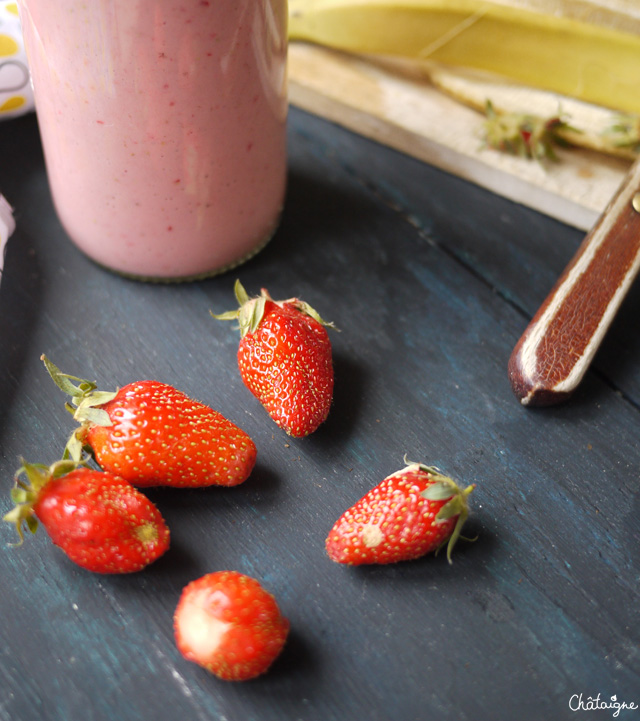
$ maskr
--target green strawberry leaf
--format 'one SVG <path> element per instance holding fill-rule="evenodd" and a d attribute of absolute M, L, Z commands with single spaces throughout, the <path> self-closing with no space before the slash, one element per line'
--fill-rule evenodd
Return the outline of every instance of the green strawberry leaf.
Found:
<path fill-rule="evenodd" d="M 18 478 L 23 472 L 26 476 L 29 484 L 26 488 L 36 494 L 49 481 L 50 475 L 49 468 L 43 464 L 34 464 L 23 462 L 23 464 L 16 473 L 16 478 Z"/>
<path fill-rule="evenodd" d="M 101 407 L 112 400 L 117 396 L 117 392 L 98 391 L 95 383 L 62 373 L 43 353 L 41 357 L 49 374 L 59 388 L 72 397 L 65 404 L 66 410 L 70 412 L 77 421 L 85 425 L 92 424 L 103 426 L 111 426 L 112 422 L 107 412 Z M 72 453 L 69 447 L 65 448 L 63 459 L 71 458 L 76 461 L 81 461 L 81 455 L 72 445 Z M 79 381 L 77 386 L 71 381 Z"/>
<path fill-rule="evenodd" d="M 254 333 L 259 326 L 264 316 L 265 305 L 267 300 L 273 300 L 266 289 L 262 289 L 260 296 L 251 298 L 240 282 L 236 280 L 234 286 L 234 293 L 240 309 L 217 314 L 210 311 L 210 315 L 215 319 L 225 321 L 238 319 L 241 338 L 245 337 L 248 333 Z M 301 312 L 313 318 L 322 325 L 337 329 L 333 323 L 324 321 L 314 308 L 307 303 L 296 298 L 291 298 L 284 301 L 272 301 L 281 307 L 286 303 L 292 305 Z"/>
<path fill-rule="evenodd" d="M 19 537 L 19 542 L 11 545 L 21 545 L 24 540 L 23 525 L 32 533 L 35 533 L 38 527 L 38 521 L 33 512 L 33 506 L 42 488 L 54 478 L 59 478 L 77 468 L 80 464 L 74 461 L 62 459 L 49 467 L 42 464 L 34 464 L 23 461 L 22 465 L 16 473 L 16 480 L 15 485 L 11 492 L 11 497 L 15 504 L 14 508 L 3 516 L 3 520 L 14 525 Z M 22 474 L 26 475 L 28 483 L 24 483 L 20 478 Z"/>
<path fill-rule="evenodd" d="M 221 314 L 215 314 L 210 310 L 210 315 L 214 318 L 218 320 L 228 321 L 237 320 L 239 313 L 239 308 L 234 310 L 225 312 Z"/>
<path fill-rule="evenodd" d="M 35 515 L 31 514 L 26 516 L 24 520 L 27 527 L 30 533 L 35 534 L 37 530 L 38 526 L 38 521 Z"/>
<path fill-rule="evenodd" d="M 112 400 L 117 396 L 117 392 L 95 391 L 86 396 L 78 405 L 78 409 L 104 405 Z"/>
<path fill-rule="evenodd" d="M 243 333 L 243 327 L 242 314 L 241 317 L 241 333 L 243 336 L 249 333 L 253 333 L 258 327 L 264 315 L 265 304 L 267 299 L 266 297 L 261 295 L 250 306 L 246 306 L 249 311 L 246 318 L 246 329 Z"/>
<path fill-rule="evenodd" d="M 468 515 L 468 511 L 465 504 L 465 507 L 458 517 L 454 530 L 447 544 L 447 559 L 450 565 L 452 562 L 452 552 L 460 536 L 462 528 L 467 520 Z"/>
<path fill-rule="evenodd" d="M 436 516 L 436 522 L 443 522 L 460 514 L 464 508 L 460 494 L 456 496 L 442 506 Z"/>
<path fill-rule="evenodd" d="M 89 392 L 97 387 L 95 383 L 64 373 L 43 354 L 41 357 L 47 371 L 52 379 L 62 391 L 74 399 L 83 397 Z M 77 381 L 79 385 L 76 385 L 71 381 Z"/>
<path fill-rule="evenodd" d="M 302 312 L 311 317 L 319 323 L 324 326 L 330 327 L 339 332 L 334 323 L 325 321 L 314 308 L 304 301 L 295 298 L 288 301 L 284 301 L 290 303 Z"/>
<path fill-rule="evenodd" d="M 113 425 L 108 413 L 102 409 L 89 406 L 79 406 L 74 416 L 75 419 L 81 422 L 88 422 L 92 424 L 107 427 Z"/>
<path fill-rule="evenodd" d="M 240 307 L 241 306 L 248 302 L 250 298 L 244 287 L 242 285 L 238 278 L 234 285 L 234 293 Z"/>
<path fill-rule="evenodd" d="M 79 435 L 78 431 L 83 429 L 75 429 L 71 435 L 64 449 L 63 460 L 71 460 L 75 462 L 80 462 L 83 457 L 84 444 Z"/>
<path fill-rule="evenodd" d="M 239 280 L 236 280 L 234 287 L 234 292 L 239 305 L 238 309 L 217 314 L 210 311 L 210 315 L 216 320 L 229 321 L 237 319 L 241 337 L 253 332 L 257 329 L 264 314 L 264 309 L 266 301 L 269 297 L 265 290 L 261 296 L 251 299 Z"/>
<path fill-rule="evenodd" d="M 432 484 L 420 494 L 427 500 L 436 501 L 445 500 L 451 498 L 456 492 L 454 488 L 449 484 L 443 481 L 437 481 Z"/>
<path fill-rule="evenodd" d="M 14 508 L 3 516 L 3 521 L 14 524 L 19 538 L 18 542 L 10 545 L 15 546 L 20 546 L 24 541 L 23 526 L 26 526 L 28 531 L 33 534 L 37 531 L 38 523 L 37 518 L 34 516 L 31 503 L 17 504 Z"/>
<path fill-rule="evenodd" d="M 78 462 L 72 459 L 63 459 L 56 462 L 50 466 L 49 470 L 51 478 L 59 478 L 68 474 L 79 467 L 79 466 L 84 464 L 83 460 Z"/>
<path fill-rule="evenodd" d="M 16 485 L 11 489 L 10 496 L 14 504 L 19 505 L 27 503 L 30 499 L 30 494 L 27 488 L 20 485 Z"/>

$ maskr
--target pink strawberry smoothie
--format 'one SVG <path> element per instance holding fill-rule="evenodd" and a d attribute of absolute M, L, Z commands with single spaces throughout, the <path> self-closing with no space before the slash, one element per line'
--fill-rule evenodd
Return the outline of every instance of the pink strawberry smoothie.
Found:
<path fill-rule="evenodd" d="M 270 239 L 278 223 L 286 189 L 286 0 L 23 0 L 18 1 L 33 83 L 37 113 L 52 196 L 60 219 L 70 238 L 95 262 L 122 273 L 144 278 L 181 279 L 217 273 L 248 258 Z"/>

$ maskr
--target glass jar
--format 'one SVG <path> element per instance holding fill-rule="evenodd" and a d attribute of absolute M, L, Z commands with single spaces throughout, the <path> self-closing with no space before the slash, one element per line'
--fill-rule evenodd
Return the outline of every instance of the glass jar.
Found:
<path fill-rule="evenodd" d="M 120 273 L 143 279 L 174 280 L 201 277 L 221 272 L 249 258 L 269 240 L 277 226 L 284 200 L 286 180 L 286 96 L 287 0 L 19 0 L 20 16 L 34 90 L 37 115 L 53 200 L 62 225 L 75 244 L 97 263 Z"/>

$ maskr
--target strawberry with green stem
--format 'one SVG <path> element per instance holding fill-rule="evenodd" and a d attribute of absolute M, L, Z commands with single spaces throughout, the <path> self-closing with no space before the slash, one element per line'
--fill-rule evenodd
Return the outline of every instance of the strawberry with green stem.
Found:
<path fill-rule="evenodd" d="M 434 468 L 420 464 L 412 463 L 383 480 L 344 513 L 335 523 L 326 540 L 326 550 L 332 561 L 349 565 L 372 564 L 385 564 L 418 558 L 430 552 L 437 552 L 442 546 L 447 545 L 447 558 L 451 563 L 451 554 L 468 516 L 468 497 L 475 486 L 470 485 L 462 489 L 451 479 Z"/>
<path fill-rule="evenodd" d="M 329 413 L 333 396 L 334 379 L 331 343 L 325 327 L 333 324 L 325 322 L 309 304 L 296 298 L 280 301 L 273 300 L 266 289 L 262 289 L 260 297 L 250 298 L 241 283 L 236 281 L 234 289 L 239 309 L 218 315 L 211 313 L 218 320 L 238 320 L 240 335 L 237 357 L 240 374 L 245 385 L 264 407 L 275 423 L 293 437 L 304 437 L 314 432 L 326 419 Z"/>
<path fill-rule="evenodd" d="M 256 447 L 249 435 L 207 405 L 193 400 L 170 385 L 151 380 L 133 382 L 114 392 L 98 391 L 95 383 L 62 373 L 46 356 L 41 356 L 47 370 L 57 386 L 72 398 L 65 406 L 81 425 L 71 434 L 64 456 L 80 461 L 84 449 L 89 449 L 99 466 L 140 487 L 162 485 L 178 487 L 231 486 L 241 484 L 250 474 L 256 462 Z"/>
<path fill-rule="evenodd" d="M 69 460 L 61 460 L 49 467 L 38 464 L 23 463 L 16 476 L 16 484 L 11 493 L 15 506 L 3 519 L 15 525 L 22 543 L 24 526 L 34 534 L 39 524 L 45 528 L 54 544 L 62 549 L 73 562 L 90 571 L 98 573 L 120 574 L 139 571 L 164 554 L 169 547 L 170 534 L 162 515 L 150 500 L 125 480 L 109 473 L 89 468 Z M 24 473 L 26 481 L 20 479 Z"/>

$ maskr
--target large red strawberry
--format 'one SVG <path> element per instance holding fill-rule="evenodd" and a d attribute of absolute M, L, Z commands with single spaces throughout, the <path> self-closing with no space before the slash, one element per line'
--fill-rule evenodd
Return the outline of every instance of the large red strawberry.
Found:
<path fill-rule="evenodd" d="M 101 573 L 128 573 L 140 570 L 161 556 L 169 548 L 169 531 L 160 513 L 151 501 L 129 483 L 113 474 L 79 466 L 75 462 L 62 460 L 50 466 L 24 463 L 18 474 L 12 497 L 17 506 L 4 516 L 4 520 L 15 524 L 22 541 L 24 524 L 34 533 L 39 522 L 47 531 L 53 543 L 61 548 L 73 562 L 90 571 Z M 26 476 L 27 483 L 18 478 L 23 472 Z"/>
<path fill-rule="evenodd" d="M 43 356 L 48 372 L 60 388 L 71 396 L 73 403 L 67 405 L 81 425 L 73 434 L 67 447 L 67 455 L 76 460 L 81 459 L 83 447 L 89 447 L 100 466 L 140 487 L 163 485 L 181 487 L 197 487 L 213 485 L 232 486 L 242 483 L 250 474 L 256 462 L 256 446 L 247 434 L 212 408 L 194 400 L 167 384 L 149 380 L 130 383 L 114 393 L 97 391 L 95 384 L 60 372 L 56 366 Z"/>
<path fill-rule="evenodd" d="M 293 298 L 283 301 L 274 301 L 264 288 L 257 298 L 250 298 L 238 280 L 234 288 L 240 309 L 212 316 L 220 320 L 238 319 L 241 337 L 237 354 L 239 369 L 243 382 L 262 404 L 275 422 L 293 437 L 304 437 L 315 431 L 327 418 L 332 403 L 334 380 L 331 344 L 325 326 L 332 324 L 325 323 L 315 310 L 303 301 Z"/>
<path fill-rule="evenodd" d="M 475 486 L 471 485 L 463 490 L 451 479 L 439 473 L 436 469 L 418 464 L 410 464 L 405 468 L 387 477 L 341 516 L 331 530 L 326 541 L 326 547 L 329 557 L 336 562 L 353 565 L 368 564 L 385 564 L 418 558 L 447 544 L 447 557 L 451 563 L 451 553 L 468 515 L 467 498 Z"/>
<path fill-rule="evenodd" d="M 282 616 L 274 597 L 263 588 L 257 580 L 235 571 L 222 571 L 208 574 L 190 583 L 184 588 L 174 615 L 175 640 L 178 648 L 185 658 L 202 666 L 222 679 L 238 681 L 251 679 L 265 672 L 282 650 L 289 632 L 289 621 Z"/>

